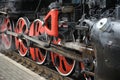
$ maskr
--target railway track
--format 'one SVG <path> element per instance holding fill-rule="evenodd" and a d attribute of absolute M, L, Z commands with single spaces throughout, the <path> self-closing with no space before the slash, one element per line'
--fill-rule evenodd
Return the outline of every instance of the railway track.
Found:
<path fill-rule="evenodd" d="M 1 52 L 0 50 L 1 53 L 7 56 L 17 62 L 21 64 L 31 70 L 39 75 L 44 77 L 48 80 L 75 80 L 69 77 L 66 77 L 62 76 L 56 71 L 52 69 L 45 66 L 36 64 L 35 62 L 30 59 L 29 58 L 20 56 L 17 52 L 9 50 L 4 51 L 6 50 L 2 50 Z"/>

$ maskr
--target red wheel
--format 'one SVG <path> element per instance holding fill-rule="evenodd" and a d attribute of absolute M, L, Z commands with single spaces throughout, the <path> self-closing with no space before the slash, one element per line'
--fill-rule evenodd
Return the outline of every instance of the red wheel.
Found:
<path fill-rule="evenodd" d="M 80 72 L 86 70 L 86 69 L 89 69 L 89 70 L 94 73 L 94 63 L 91 64 L 90 63 L 88 67 L 87 66 L 85 66 L 85 63 L 81 62 L 79 63 L 80 64 Z M 93 80 L 94 77 L 92 76 L 90 76 L 95 74 L 91 74 L 91 75 L 89 75 L 83 72 L 81 75 L 83 75 L 83 77 L 85 80 Z M 86 67 L 87 67 L 87 68 Z M 92 70 L 92 71 L 91 70 Z"/>
<path fill-rule="evenodd" d="M 43 49 L 39 48 L 36 48 L 30 47 L 30 52 L 32 59 L 36 61 L 38 64 L 42 64 L 45 63 L 46 58 L 47 54 L 47 51 Z M 30 27 L 29 36 L 36 36 L 37 37 L 41 35 L 44 31 L 44 27 L 42 27 L 42 21 L 38 19 L 36 19 L 31 25 Z"/>
<path fill-rule="evenodd" d="M 59 55 L 56 53 L 51 52 L 53 53 L 51 53 L 52 61 L 54 65 L 57 70 L 61 75 L 66 76 L 70 75 L 73 71 L 75 66 L 75 60 L 70 59 L 65 57 L 61 55 Z M 58 40 L 54 40 L 55 45 L 56 44 L 59 44 L 61 40 L 60 39 Z"/>
<path fill-rule="evenodd" d="M 19 18 L 16 24 L 15 28 L 15 32 L 19 34 L 23 34 L 21 33 L 27 34 L 28 32 L 28 27 L 30 23 L 28 19 L 26 17 L 22 18 L 23 17 Z M 15 41 L 16 49 L 17 49 L 21 56 L 25 56 L 26 55 L 28 51 L 27 44 L 27 40 L 18 38 L 19 37 L 15 37 Z"/>
<path fill-rule="evenodd" d="M 11 48 L 12 40 L 12 36 L 10 35 L 8 35 L 4 33 L 3 34 L 2 32 L 1 37 L 2 41 L 1 39 L 3 45 L 5 49 L 10 49 Z M 13 27 L 12 23 L 11 23 L 9 18 L 3 18 L 3 21 L 0 26 L 0 32 L 7 31 L 5 30 L 12 31 L 12 25 Z"/>

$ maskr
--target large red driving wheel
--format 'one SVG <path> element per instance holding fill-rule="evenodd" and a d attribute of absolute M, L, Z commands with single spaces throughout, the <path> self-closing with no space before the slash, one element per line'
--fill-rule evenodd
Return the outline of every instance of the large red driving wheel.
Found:
<path fill-rule="evenodd" d="M 0 33 L 1 38 L 1 42 L 3 46 L 3 48 L 8 49 L 10 49 L 12 44 L 12 36 L 10 35 L 8 35 L 4 33 L 2 33 L 1 35 Z M 12 27 L 13 27 L 12 23 L 9 18 L 1 18 L 2 20 L 0 27 L 0 32 L 3 32 L 7 30 L 10 31 L 12 31 Z"/>
<path fill-rule="evenodd" d="M 47 55 L 47 51 L 41 48 L 38 48 L 30 47 L 30 52 L 32 59 L 38 63 L 38 64 L 42 64 L 45 63 Z M 30 27 L 29 36 L 35 37 L 38 38 L 44 31 L 44 27 L 42 27 L 42 21 L 38 19 L 37 19 L 33 21 Z"/>
<path fill-rule="evenodd" d="M 59 55 L 56 53 L 51 52 L 51 55 L 52 61 L 54 65 L 57 70 L 61 75 L 66 76 L 70 75 L 74 70 L 75 64 L 75 60 L 70 59 L 65 57 L 61 55 Z M 56 44 L 59 44 L 61 40 L 59 39 L 57 40 L 52 41 Z"/>
<path fill-rule="evenodd" d="M 19 34 L 28 34 L 28 28 L 30 23 L 28 19 L 26 17 L 22 17 L 20 18 L 19 18 L 16 24 L 15 28 L 15 32 Z M 26 39 L 18 38 L 20 37 L 15 37 L 15 44 L 16 48 L 21 56 L 26 56 L 27 52 L 28 52 L 27 41 Z"/>

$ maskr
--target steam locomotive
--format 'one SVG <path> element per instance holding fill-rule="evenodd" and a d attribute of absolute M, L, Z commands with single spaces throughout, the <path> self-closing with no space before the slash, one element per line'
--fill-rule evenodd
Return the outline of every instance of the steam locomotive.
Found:
<path fill-rule="evenodd" d="M 119 55 L 120 47 L 120 43 L 119 45 L 120 37 L 119 39 L 120 33 L 119 29 L 120 23 L 120 1 L 118 0 L 1 0 L 0 3 L 0 33 L 1 45 L 2 45 L 7 49 L 15 48 L 19 53 L 23 57 L 27 56 L 33 60 L 38 64 L 43 65 L 51 65 L 51 63 L 62 76 L 75 76 L 75 79 L 86 80 L 119 80 L 120 78 L 120 53 Z"/>

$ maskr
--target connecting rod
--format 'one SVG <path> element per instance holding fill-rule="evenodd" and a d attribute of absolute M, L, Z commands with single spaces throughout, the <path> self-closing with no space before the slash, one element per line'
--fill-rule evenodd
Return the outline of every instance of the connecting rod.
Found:
<path fill-rule="evenodd" d="M 48 42 L 41 41 L 39 40 L 24 34 L 18 34 L 14 32 L 10 31 L 5 31 L 6 34 L 11 35 L 15 37 L 22 38 L 23 39 L 27 39 L 33 42 L 34 43 L 33 46 L 45 49 L 45 50 L 52 51 L 53 52 L 64 56 L 78 61 L 83 61 L 81 54 L 77 54 L 79 53 L 74 50 L 69 49 L 61 47 L 61 46 L 47 43 Z M 45 45 L 49 45 L 48 44 L 51 46 L 49 47 L 45 47 Z"/>
<path fill-rule="evenodd" d="M 50 44 L 46 42 L 42 41 L 39 40 L 24 34 L 20 34 L 10 31 L 6 30 L 8 31 L 5 31 L 6 34 L 11 35 L 15 37 L 21 38 L 22 39 L 26 39 L 32 41 L 34 43 L 33 46 L 45 49 L 45 50 L 52 51 L 53 52 L 61 55 L 72 59 L 74 60 L 81 61 L 79 62 L 83 61 L 81 54 L 84 52 L 81 52 L 85 50 L 81 49 L 79 50 L 81 50 L 78 54 L 78 51 L 73 49 L 70 49 L 70 48 L 66 46 L 65 48 L 65 46 L 63 47 L 59 45 L 57 45 L 50 43 Z M 45 47 L 45 45 L 50 45 L 50 47 Z"/>

